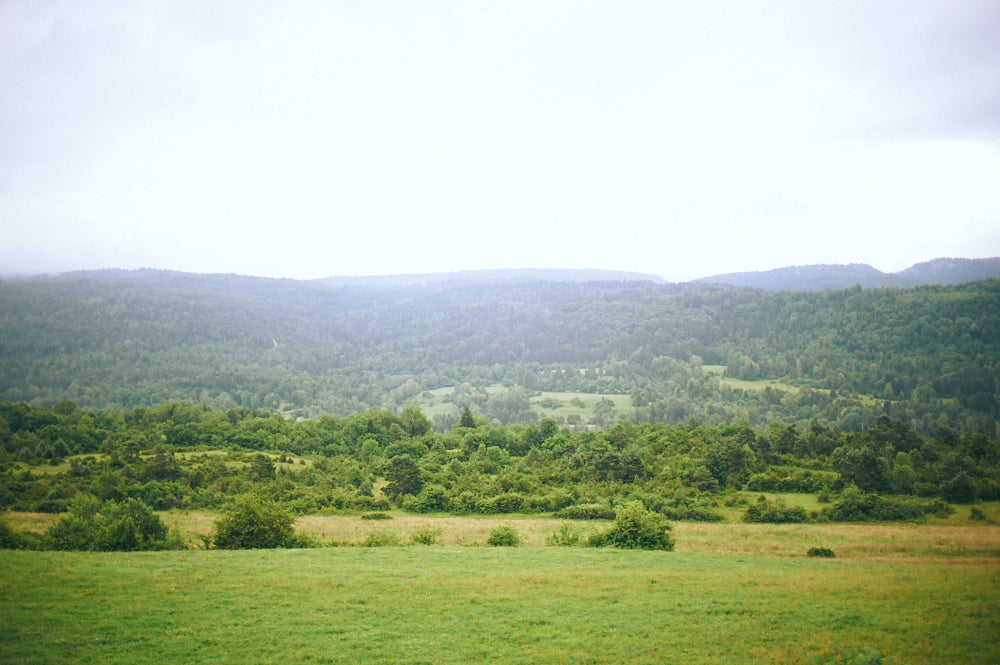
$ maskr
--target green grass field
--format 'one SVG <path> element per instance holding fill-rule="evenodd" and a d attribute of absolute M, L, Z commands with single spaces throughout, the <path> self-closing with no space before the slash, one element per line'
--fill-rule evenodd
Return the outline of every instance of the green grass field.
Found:
<path fill-rule="evenodd" d="M 542 546 L 562 521 L 527 517 L 479 518 L 396 515 L 378 523 L 345 516 L 299 518 L 298 530 L 332 541 L 356 544 L 374 529 L 393 529 L 404 543 L 417 529 L 437 529 L 440 545 L 397 547 L 332 547 L 304 550 L 240 551 L 199 550 L 139 553 L 0 552 L 0 662 L 13 663 L 505 663 L 827 663 L 876 649 L 888 663 L 996 663 L 1000 654 L 1000 526 L 674 524 L 678 550 L 672 553 Z M 515 527 L 528 546 L 496 549 L 482 545 L 489 529 L 501 523 Z M 174 511 L 164 518 L 189 533 L 210 530 L 212 514 Z M 810 546 L 831 547 L 836 559 L 811 559 L 804 555 Z"/>
<path fill-rule="evenodd" d="M 539 392 L 530 398 L 531 409 L 541 418 L 550 417 L 562 422 L 574 415 L 579 416 L 582 423 L 588 423 L 594 418 L 596 405 L 603 397 L 611 400 L 619 417 L 624 417 L 633 412 L 630 395 L 620 394 L 604 394 L 569 392 Z M 420 407 L 426 416 L 433 419 L 437 415 L 451 415 L 457 417 L 459 407 L 448 398 L 454 391 L 454 387 L 447 387 L 424 392 L 407 401 Z M 488 394 L 505 389 L 502 385 L 495 385 L 484 388 Z"/>
<path fill-rule="evenodd" d="M 504 548 L 433 546 L 229 552 L 207 551 L 125 554 L 2 552 L 3 575 L 0 585 L 0 652 L 5 663 L 463 663 L 480 662 L 541 663 L 809 663 L 810 659 L 877 650 L 893 663 L 995 663 L 998 655 L 1000 571 L 997 560 L 936 560 L 890 563 L 563 548 Z"/>

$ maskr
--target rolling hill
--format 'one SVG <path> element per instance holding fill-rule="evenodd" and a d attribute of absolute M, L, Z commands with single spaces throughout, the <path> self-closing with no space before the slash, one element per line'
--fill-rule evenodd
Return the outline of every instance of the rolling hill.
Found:
<path fill-rule="evenodd" d="M 779 418 L 807 426 L 813 418 L 850 429 L 883 414 L 912 422 L 922 432 L 944 425 L 963 430 L 994 431 L 998 415 L 1000 284 L 994 280 L 963 285 L 801 292 L 750 290 L 710 284 L 663 284 L 650 281 L 439 280 L 431 283 L 377 286 L 154 271 L 100 271 L 40 279 L 0 281 L 0 399 L 42 405 L 68 399 L 88 408 L 126 409 L 179 399 L 219 408 L 264 408 L 297 417 L 343 416 L 374 408 L 397 410 L 429 390 L 457 390 L 485 413 L 492 395 L 481 388 L 500 385 L 519 400 L 541 391 L 629 396 L 634 410 L 617 415 L 679 424 L 695 417 L 706 424 L 745 419 L 757 426 Z"/>
<path fill-rule="evenodd" d="M 886 273 L 866 264 L 790 266 L 766 271 L 727 273 L 696 279 L 692 283 L 711 284 L 720 284 L 769 290 L 804 291 L 814 291 L 849 288 L 856 285 L 866 288 L 891 287 L 907 287 L 931 284 L 958 284 L 1000 278 L 1000 258 L 972 259 L 942 258 L 916 264 L 897 273 Z"/>

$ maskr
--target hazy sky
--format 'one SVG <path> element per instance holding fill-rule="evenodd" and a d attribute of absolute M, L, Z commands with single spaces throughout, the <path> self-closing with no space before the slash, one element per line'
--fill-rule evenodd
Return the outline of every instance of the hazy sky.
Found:
<path fill-rule="evenodd" d="M 797 264 L 863 262 L 891 272 L 939 256 L 1000 256 L 1000 4 L 994 0 L 527 2 L 293 1 L 289 2 L 69 1 L 4 0 L 0 10 L 0 273 L 146 267 L 301 278 L 521 267 L 605 268 L 655 273 L 671 280 Z"/>

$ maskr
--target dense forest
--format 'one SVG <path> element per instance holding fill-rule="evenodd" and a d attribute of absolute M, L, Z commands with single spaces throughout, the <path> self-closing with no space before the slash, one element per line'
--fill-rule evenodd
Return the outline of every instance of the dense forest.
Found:
<path fill-rule="evenodd" d="M 262 409 L 299 418 L 344 417 L 374 409 L 398 413 L 433 390 L 455 390 L 451 412 L 434 416 L 435 428 L 442 433 L 458 420 L 463 405 L 493 425 L 537 422 L 538 412 L 525 407 L 527 400 L 546 391 L 628 396 L 630 408 L 616 410 L 616 418 L 679 425 L 693 420 L 707 427 L 743 421 L 758 428 L 778 420 L 806 430 L 813 420 L 846 432 L 871 427 L 881 415 L 905 423 L 924 436 L 943 429 L 996 436 L 1000 405 L 1000 280 L 957 285 L 798 292 L 740 289 L 718 285 L 523 280 L 357 285 L 149 271 L 106 271 L 44 279 L 0 281 L 0 399 L 42 407 L 68 399 L 89 410 L 124 411 L 176 401 L 199 403 L 217 409 Z M 517 405 L 493 398 L 498 388 Z"/>

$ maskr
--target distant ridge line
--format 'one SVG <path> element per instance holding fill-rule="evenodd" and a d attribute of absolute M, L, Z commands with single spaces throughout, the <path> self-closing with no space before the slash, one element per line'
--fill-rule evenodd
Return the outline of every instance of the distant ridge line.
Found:
<path fill-rule="evenodd" d="M 807 291 L 836 290 L 860 286 L 864 288 L 889 287 L 910 287 L 922 285 L 951 285 L 1000 278 L 1000 257 L 970 259 L 962 258 L 940 258 L 916 264 L 896 273 L 888 273 L 880 271 L 868 264 L 825 264 L 785 267 L 764 271 L 724 273 L 690 281 L 695 284 L 719 284 L 768 290 Z"/>

